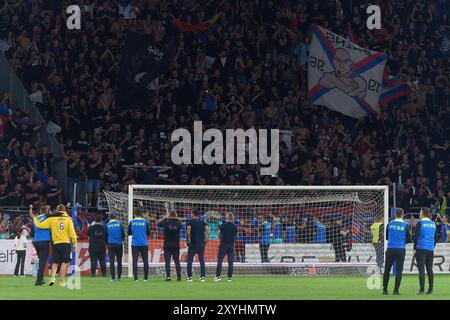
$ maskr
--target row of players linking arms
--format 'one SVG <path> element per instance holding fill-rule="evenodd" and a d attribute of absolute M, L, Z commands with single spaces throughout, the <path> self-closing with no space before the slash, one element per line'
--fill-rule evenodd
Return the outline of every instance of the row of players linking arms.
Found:
<path fill-rule="evenodd" d="M 37 276 L 35 286 L 45 285 L 44 272 L 49 255 L 51 244 L 52 246 L 52 261 L 50 286 L 54 286 L 56 282 L 56 274 L 59 269 L 59 286 L 67 286 L 65 278 L 71 258 L 71 249 L 76 252 L 77 238 L 72 218 L 67 214 L 65 206 L 60 203 L 53 214 L 48 206 L 41 207 L 37 216 L 33 211 L 34 207 L 30 206 L 29 214 L 33 221 L 33 242 L 39 261 Z M 89 226 L 89 251 L 91 262 L 91 274 L 95 276 L 98 261 L 103 275 L 106 275 L 106 262 L 105 258 L 106 246 L 108 247 L 108 252 L 112 281 L 120 281 L 122 273 L 122 267 L 123 245 L 125 238 L 124 230 L 114 214 L 109 214 L 106 226 L 102 225 L 101 216 L 97 217 L 93 225 Z M 187 263 L 187 281 L 192 282 L 192 270 L 194 258 L 197 254 L 200 265 L 200 281 L 204 283 L 206 275 L 206 269 L 204 253 L 210 234 L 209 226 L 203 221 L 199 219 L 201 213 L 194 211 L 186 229 L 186 242 L 188 246 Z M 149 272 L 148 255 L 148 235 L 150 235 L 150 224 L 143 218 L 141 210 L 136 210 L 133 219 L 128 223 L 127 233 L 131 238 L 132 265 L 134 281 L 138 281 L 138 260 L 140 255 L 143 261 L 144 281 L 148 281 Z M 164 230 L 164 251 L 166 282 L 171 280 L 170 261 L 174 260 L 177 276 L 177 281 L 181 281 L 180 248 L 180 232 L 182 225 L 174 210 L 158 221 L 158 226 Z M 226 256 L 228 261 L 228 281 L 231 281 L 233 275 L 234 245 L 237 234 L 237 226 L 233 223 L 234 215 L 229 212 L 226 217 L 226 222 L 221 225 L 219 231 L 220 243 L 218 253 L 215 281 L 221 281 L 222 264 Z M 117 259 L 117 275 L 115 264 Z"/>
<path fill-rule="evenodd" d="M 419 272 L 419 290 L 416 294 L 432 294 L 434 282 L 433 267 L 434 250 L 438 236 L 435 222 L 430 219 L 430 213 L 428 208 L 422 208 L 420 212 L 420 221 L 416 224 L 414 238 L 413 257 L 416 261 Z M 411 242 L 412 237 L 411 232 L 411 226 L 404 221 L 404 212 L 402 208 L 397 208 L 395 219 L 390 221 L 386 227 L 387 248 L 385 256 L 386 257 L 383 278 L 383 295 L 388 295 L 388 285 L 390 276 L 390 272 L 394 264 L 396 269 L 395 282 L 393 294 L 398 296 L 402 278 L 402 274 L 406 251 L 406 243 Z M 425 293 L 425 269 L 428 276 L 428 289 Z"/>

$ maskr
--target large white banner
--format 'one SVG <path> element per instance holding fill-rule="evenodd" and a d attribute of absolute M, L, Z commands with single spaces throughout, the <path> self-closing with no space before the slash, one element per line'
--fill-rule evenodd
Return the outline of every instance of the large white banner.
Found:
<path fill-rule="evenodd" d="M 382 81 L 387 57 L 386 53 L 373 51 L 359 46 L 340 36 L 328 30 L 314 25 L 310 51 L 308 70 L 308 96 L 310 103 L 324 106 L 354 118 L 360 118 L 370 114 L 379 112 L 379 97 L 382 91 Z"/>
<path fill-rule="evenodd" d="M 334 262 L 335 257 L 333 248 L 331 244 L 271 244 L 268 253 L 269 258 L 271 263 L 290 262 L 312 262 L 316 263 L 323 262 Z M 346 253 L 348 262 L 376 263 L 376 259 L 375 250 L 372 244 L 353 244 L 352 249 Z M 437 243 L 434 255 L 434 267 L 433 269 L 435 273 L 450 273 L 450 243 Z M 261 258 L 258 244 L 246 244 L 246 263 L 259 263 Z M 412 258 L 412 244 L 407 245 L 404 269 L 404 273 L 418 273 L 416 262 Z"/>
<path fill-rule="evenodd" d="M 0 275 L 10 275 L 14 274 L 14 270 L 16 265 L 17 259 L 17 255 L 14 248 L 14 240 L 0 240 Z M 32 274 L 31 255 L 31 248 L 32 244 L 30 240 L 27 243 L 27 248 L 24 272 L 28 275 Z"/>

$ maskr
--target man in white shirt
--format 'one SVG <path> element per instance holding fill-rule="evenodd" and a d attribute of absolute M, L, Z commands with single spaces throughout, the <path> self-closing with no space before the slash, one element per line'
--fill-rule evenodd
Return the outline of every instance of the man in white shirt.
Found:
<path fill-rule="evenodd" d="M 28 236 L 30 231 L 28 227 L 24 226 L 23 226 L 20 233 L 15 238 L 14 247 L 16 251 L 17 256 L 17 260 L 15 268 L 14 275 L 17 276 L 19 275 L 19 266 L 20 268 L 20 275 L 21 277 L 25 277 L 24 272 L 24 268 L 26 255 L 27 237 Z"/>

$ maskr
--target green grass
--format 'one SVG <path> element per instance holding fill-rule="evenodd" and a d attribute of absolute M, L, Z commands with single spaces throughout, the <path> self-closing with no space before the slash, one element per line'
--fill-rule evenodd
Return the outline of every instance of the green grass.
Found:
<path fill-rule="evenodd" d="M 173 281 L 168 283 L 161 278 L 153 278 L 147 283 L 142 281 L 134 282 L 130 278 L 125 278 L 120 282 L 111 282 L 109 278 L 99 278 L 81 277 L 81 290 L 71 290 L 61 287 L 34 287 L 34 278 L 30 277 L 23 278 L 5 277 L 0 277 L 0 300 L 17 299 L 122 299 L 200 299 L 204 300 L 217 299 L 260 299 L 264 300 L 293 299 L 376 299 L 388 300 L 409 299 L 425 300 L 434 299 L 450 299 L 450 275 L 435 276 L 435 293 L 430 296 L 417 296 L 415 293 L 418 287 L 418 276 L 404 276 L 401 288 L 401 296 L 382 296 L 380 290 L 369 290 L 366 285 L 367 277 L 268 277 L 256 276 L 252 277 L 236 276 L 230 284 L 224 279 L 220 283 L 213 282 L 213 277 L 208 277 L 206 282 L 200 283 L 197 278 L 191 283 L 187 283 L 184 279 L 180 282 Z M 391 276 L 390 293 L 392 292 L 393 280 Z"/>

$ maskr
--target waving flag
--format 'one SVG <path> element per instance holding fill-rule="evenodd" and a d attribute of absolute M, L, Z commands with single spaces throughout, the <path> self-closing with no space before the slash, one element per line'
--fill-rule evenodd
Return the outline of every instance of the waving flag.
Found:
<path fill-rule="evenodd" d="M 398 77 L 388 76 L 385 74 L 383 81 L 383 88 L 382 92 L 380 96 L 379 105 L 386 105 L 391 102 L 399 98 L 406 96 L 410 93 L 411 89 L 407 83 L 403 79 Z"/>
<path fill-rule="evenodd" d="M 210 27 L 217 23 L 217 22 L 220 18 L 222 14 L 223 13 L 216 13 L 213 17 L 202 23 L 196 24 L 190 24 L 176 18 L 173 19 L 173 23 L 177 26 L 180 31 L 186 33 L 186 32 L 199 33 L 207 31 Z"/>
<path fill-rule="evenodd" d="M 411 89 L 407 83 L 402 78 L 398 77 L 390 76 L 385 71 L 383 78 L 383 88 L 381 94 L 379 98 L 379 105 L 383 106 L 393 101 L 408 95 L 410 93 Z M 352 42 L 358 44 L 358 42 L 350 23 L 348 23 L 347 28 L 347 39 Z"/>
<path fill-rule="evenodd" d="M 324 106 L 354 118 L 359 118 L 379 112 L 379 97 L 382 91 L 382 85 L 384 70 L 387 58 L 386 53 L 373 51 L 359 46 L 332 32 L 318 26 L 314 26 L 310 52 L 308 72 L 308 95 L 310 103 Z"/>
<path fill-rule="evenodd" d="M 177 42 L 178 29 L 174 27 L 170 26 L 166 41 L 155 41 L 151 36 L 130 31 L 126 34 L 123 48 L 118 81 L 117 100 L 119 108 L 127 108 L 136 109 L 151 104 L 153 95 L 151 91 L 155 91 L 158 79 L 160 75 L 168 71 L 170 63 L 174 55 Z"/>
<path fill-rule="evenodd" d="M 179 19 L 174 18 L 173 21 L 174 25 L 183 33 L 192 33 L 196 35 L 201 42 L 205 41 L 209 35 L 216 30 L 219 26 L 218 22 L 223 14 L 221 12 L 214 15 L 214 16 L 202 23 L 196 24 L 190 24 L 183 21 Z"/>
<path fill-rule="evenodd" d="M 354 33 L 350 23 L 348 23 L 347 26 L 347 31 L 348 39 L 353 43 L 358 44 L 357 39 Z"/>

